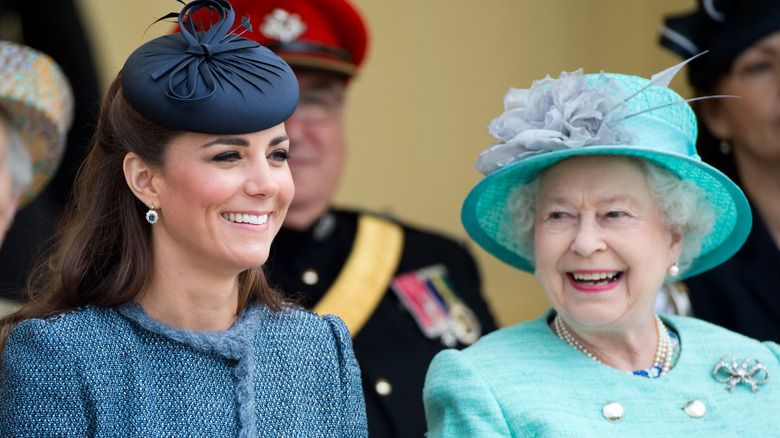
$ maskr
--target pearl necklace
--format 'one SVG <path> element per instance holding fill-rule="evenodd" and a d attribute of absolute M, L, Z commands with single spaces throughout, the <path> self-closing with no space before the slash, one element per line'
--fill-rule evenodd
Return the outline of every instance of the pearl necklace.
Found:
<path fill-rule="evenodd" d="M 658 343 L 654 359 L 653 368 L 657 368 L 660 372 L 659 376 L 665 375 L 669 370 L 671 366 L 672 341 L 667 329 L 662 320 L 655 314 L 655 322 L 658 338 Z M 557 336 L 568 344 L 586 355 L 598 363 L 603 363 L 597 358 L 573 337 L 568 331 L 559 315 L 555 315 L 554 322 L 555 331 Z"/>

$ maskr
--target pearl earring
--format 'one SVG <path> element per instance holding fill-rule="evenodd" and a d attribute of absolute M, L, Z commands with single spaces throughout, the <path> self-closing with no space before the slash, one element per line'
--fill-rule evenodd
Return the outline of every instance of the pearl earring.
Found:
<path fill-rule="evenodd" d="M 719 146 L 720 152 L 724 155 L 730 155 L 731 153 L 731 145 L 727 140 L 726 142 L 725 140 L 720 142 Z"/>
<path fill-rule="evenodd" d="M 676 262 L 675 264 L 671 265 L 668 270 L 668 275 L 673 278 L 678 276 L 680 272 L 680 271 L 678 266 Z"/>
<path fill-rule="evenodd" d="M 147 212 L 145 216 L 146 219 L 149 224 L 153 224 L 157 223 L 159 218 L 158 214 L 155 210 L 153 205 L 150 205 L 150 209 Z"/>

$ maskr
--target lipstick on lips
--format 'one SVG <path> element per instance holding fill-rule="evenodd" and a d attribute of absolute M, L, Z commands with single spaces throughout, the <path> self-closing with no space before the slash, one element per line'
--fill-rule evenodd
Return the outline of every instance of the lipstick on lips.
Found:
<path fill-rule="evenodd" d="M 586 293 L 598 293 L 610 290 L 617 286 L 622 278 L 622 272 L 617 271 L 580 270 L 582 271 L 573 271 L 566 274 L 573 287 L 579 291 Z"/>

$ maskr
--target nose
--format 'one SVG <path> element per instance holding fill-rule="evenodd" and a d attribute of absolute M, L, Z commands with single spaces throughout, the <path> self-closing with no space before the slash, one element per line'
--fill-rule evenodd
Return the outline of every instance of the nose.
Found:
<path fill-rule="evenodd" d="M 597 221 L 592 217 L 587 216 L 581 217 L 573 240 L 570 247 L 571 251 L 584 257 L 589 257 L 601 251 L 604 251 L 607 247 L 606 243 L 603 238 L 602 231 Z"/>
<path fill-rule="evenodd" d="M 290 172 L 286 166 L 281 168 L 273 168 L 269 165 L 267 160 L 264 158 L 258 160 L 258 163 L 247 167 L 245 179 L 244 190 L 247 195 L 265 197 L 269 198 L 274 196 L 278 193 L 280 188 L 279 179 L 274 177 L 274 172 Z"/>

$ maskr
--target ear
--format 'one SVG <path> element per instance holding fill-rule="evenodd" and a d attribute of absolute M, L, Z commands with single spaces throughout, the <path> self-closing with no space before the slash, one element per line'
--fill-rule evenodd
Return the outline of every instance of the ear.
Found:
<path fill-rule="evenodd" d="M 730 122 L 725 113 L 723 102 L 718 99 L 706 99 L 698 102 L 700 110 L 699 115 L 709 131 L 720 141 L 730 141 L 732 137 L 732 132 Z"/>
<path fill-rule="evenodd" d="M 673 230 L 675 231 L 671 231 L 670 238 L 671 236 L 670 245 L 670 254 L 672 258 L 672 261 L 676 263 L 679 259 L 682 249 L 684 238 L 684 232 L 677 230 Z"/>
<path fill-rule="evenodd" d="M 145 205 L 149 206 L 154 205 L 158 210 L 161 206 L 159 200 L 159 194 L 154 183 L 154 178 L 157 173 L 154 169 L 147 165 L 142 159 L 132 152 L 126 154 L 123 163 L 123 169 L 126 181 L 129 187 L 136 197 Z"/>

